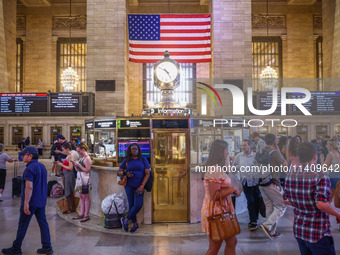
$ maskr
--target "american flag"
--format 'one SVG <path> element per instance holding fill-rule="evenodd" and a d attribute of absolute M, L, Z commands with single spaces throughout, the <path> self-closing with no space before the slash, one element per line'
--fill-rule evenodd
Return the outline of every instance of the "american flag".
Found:
<path fill-rule="evenodd" d="M 210 40 L 211 22 L 209 13 L 202 15 L 128 15 L 129 45 L 129 61 L 141 63 L 154 63 L 162 59 L 165 51 L 168 50 L 171 58 L 180 63 L 194 63 L 211 62 L 211 42 Z"/>

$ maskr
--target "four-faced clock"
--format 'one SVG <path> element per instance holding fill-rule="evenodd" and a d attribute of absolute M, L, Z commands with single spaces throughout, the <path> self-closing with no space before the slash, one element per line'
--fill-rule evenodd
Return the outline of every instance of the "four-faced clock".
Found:
<path fill-rule="evenodd" d="M 179 70 L 177 65 L 170 61 L 166 61 L 159 63 L 155 68 L 155 74 L 158 80 L 165 83 L 170 83 L 174 81 L 177 77 L 178 76 Z"/>

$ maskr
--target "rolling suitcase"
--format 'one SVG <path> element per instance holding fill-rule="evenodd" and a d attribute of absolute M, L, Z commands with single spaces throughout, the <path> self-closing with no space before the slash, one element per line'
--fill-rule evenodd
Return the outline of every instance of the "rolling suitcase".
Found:
<path fill-rule="evenodd" d="M 20 197 L 21 193 L 22 178 L 21 176 L 17 176 L 19 172 L 20 162 L 16 162 L 18 161 L 14 162 L 14 177 L 12 179 L 12 197 L 16 196 L 19 197 Z"/>

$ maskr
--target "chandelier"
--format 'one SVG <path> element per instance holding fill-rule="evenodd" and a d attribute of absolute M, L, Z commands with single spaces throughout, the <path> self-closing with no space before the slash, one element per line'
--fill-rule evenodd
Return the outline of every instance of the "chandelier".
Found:
<path fill-rule="evenodd" d="M 69 56 L 69 67 L 61 73 L 61 83 L 63 87 L 65 92 L 68 92 L 73 91 L 77 88 L 79 81 L 79 77 L 74 69 L 72 69 L 71 64 L 71 31 L 72 25 L 71 6 L 71 1 L 73 0 L 70 0 L 70 7 L 69 26 L 69 45 L 70 49 Z"/>
<path fill-rule="evenodd" d="M 77 74 L 77 72 L 70 67 L 69 67 L 65 70 L 64 70 L 61 76 L 61 82 L 64 88 L 64 91 L 68 92 L 70 91 L 74 91 L 74 90 L 77 86 L 79 81 L 79 77 Z"/>
<path fill-rule="evenodd" d="M 274 69 L 268 64 L 266 68 L 262 70 L 261 75 L 260 73 L 261 84 L 266 87 L 272 87 L 276 85 L 278 77 L 278 75 L 275 69 Z M 269 13 L 268 4 L 268 0 L 266 2 L 267 12 L 266 17 L 266 21 L 267 37 L 268 39 L 268 23 Z"/>

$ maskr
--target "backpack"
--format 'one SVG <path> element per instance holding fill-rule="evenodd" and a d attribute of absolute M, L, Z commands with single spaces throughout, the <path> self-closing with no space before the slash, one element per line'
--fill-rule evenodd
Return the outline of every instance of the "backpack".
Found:
<path fill-rule="evenodd" d="M 269 167 L 270 166 L 271 158 L 271 154 L 276 150 L 272 149 L 271 151 L 265 151 L 261 153 L 256 153 L 255 159 L 259 167 L 259 176 L 258 174 L 259 180 L 259 185 L 262 186 L 269 186 L 272 182 L 273 176 L 272 178 L 272 174 L 270 171 L 266 171 L 269 169 L 264 169 L 263 166 L 265 166 Z"/>
<path fill-rule="evenodd" d="M 48 182 L 48 187 L 47 194 L 49 197 L 53 186 L 58 183 L 56 180 L 53 180 Z"/>
<path fill-rule="evenodd" d="M 53 198 L 58 198 L 62 197 L 63 193 L 63 188 L 61 184 L 59 183 L 53 185 L 51 190 L 50 193 L 50 197 Z"/>

